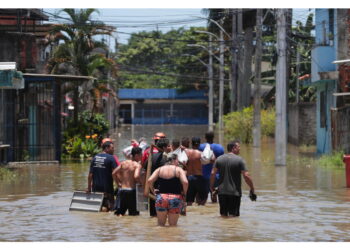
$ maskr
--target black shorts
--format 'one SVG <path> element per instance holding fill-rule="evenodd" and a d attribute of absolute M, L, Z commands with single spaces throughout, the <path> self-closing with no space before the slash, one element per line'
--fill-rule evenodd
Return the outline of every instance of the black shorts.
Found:
<path fill-rule="evenodd" d="M 219 195 L 221 194 L 218 195 L 219 199 L 220 211 L 220 215 L 225 216 L 240 216 L 240 208 L 241 198 L 240 196 L 226 195 Z"/>
<path fill-rule="evenodd" d="M 128 209 L 128 215 L 139 215 L 139 213 L 136 208 L 136 190 L 134 189 L 120 189 L 118 191 L 116 203 L 116 209 L 115 214 L 118 215 L 125 215 L 125 214 Z"/>
<path fill-rule="evenodd" d="M 203 176 L 199 175 L 190 175 L 192 176 L 188 176 L 188 181 L 189 185 L 186 197 L 186 202 L 194 202 L 196 196 L 198 193 L 200 201 L 206 200 L 207 198 L 207 189 L 205 180 Z"/>

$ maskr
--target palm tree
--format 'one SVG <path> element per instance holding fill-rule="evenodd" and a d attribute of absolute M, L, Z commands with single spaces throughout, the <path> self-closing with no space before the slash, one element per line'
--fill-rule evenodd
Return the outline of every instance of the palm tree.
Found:
<path fill-rule="evenodd" d="M 59 13 L 65 12 L 68 16 L 69 22 L 67 23 L 54 25 L 48 36 L 52 42 L 57 44 L 52 57 L 47 65 L 50 73 L 59 74 L 63 74 L 67 73 L 75 75 L 93 76 L 97 79 L 85 92 L 79 95 L 77 86 L 72 86 L 65 91 L 67 92 L 73 89 L 74 93 L 75 106 L 77 107 L 77 103 L 78 96 L 86 96 L 87 92 L 91 94 L 94 103 L 92 111 L 99 110 L 98 106 L 101 92 L 106 91 L 113 93 L 113 91 L 100 82 L 106 80 L 102 78 L 106 75 L 101 73 L 105 69 L 110 69 L 115 76 L 116 72 L 116 66 L 115 62 L 107 58 L 105 54 L 98 54 L 94 53 L 94 49 L 101 48 L 106 51 L 108 51 L 107 45 L 102 42 L 94 40 L 94 37 L 98 35 L 112 35 L 114 28 L 107 26 L 102 22 L 92 20 L 92 13 L 99 13 L 98 9 L 62 9 Z M 77 117 L 77 111 L 75 108 L 75 117 Z"/>

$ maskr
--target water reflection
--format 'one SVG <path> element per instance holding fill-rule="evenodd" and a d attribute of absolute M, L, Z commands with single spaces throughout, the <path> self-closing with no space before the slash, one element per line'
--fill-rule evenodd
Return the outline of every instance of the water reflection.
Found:
<path fill-rule="evenodd" d="M 288 145 L 288 156 L 287 167 L 274 166 L 274 148 L 273 140 L 264 138 L 260 149 L 245 145 L 241 146 L 241 154 L 245 159 L 255 185 L 258 198 L 258 202 L 251 202 L 248 197 L 248 187 L 244 184 L 240 218 L 223 219 L 219 215 L 218 204 L 208 203 L 205 207 L 189 206 L 187 216 L 180 217 L 178 228 L 163 228 L 156 226 L 156 219 L 150 218 L 145 211 L 138 217 L 116 217 L 111 213 L 68 212 L 73 190 L 85 189 L 89 162 L 64 163 L 57 167 L 51 166 L 27 167 L 16 170 L 18 177 L 13 180 L 3 180 L 0 184 L 0 241 L 189 241 L 350 241 L 349 203 L 350 199 L 350 190 L 345 188 L 344 169 L 328 169 L 317 166 L 314 159 L 305 157 L 295 147 Z M 197 136 L 203 139 L 207 126 L 131 126 L 120 128 L 111 135 L 116 140 L 116 154 L 122 159 L 121 149 L 128 146 L 131 138 L 145 137 L 151 143 L 153 134 L 158 131 L 164 131 L 170 139 Z M 222 137 L 224 149 L 228 141 Z M 220 140 L 220 134 L 216 134 L 216 142 Z"/>

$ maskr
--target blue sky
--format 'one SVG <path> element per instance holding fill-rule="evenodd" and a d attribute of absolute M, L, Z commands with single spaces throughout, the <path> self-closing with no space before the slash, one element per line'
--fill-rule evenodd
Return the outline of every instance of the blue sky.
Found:
<path fill-rule="evenodd" d="M 206 19 L 201 19 L 206 17 L 202 12 L 202 8 L 99 8 L 100 15 L 94 15 L 94 19 L 103 21 L 108 25 L 116 26 L 117 31 L 114 35 L 118 42 L 126 44 L 130 33 L 145 31 L 159 30 L 166 32 L 174 28 L 175 29 L 182 27 L 188 28 L 192 26 L 197 27 L 206 27 Z M 304 21 L 309 12 L 309 9 L 299 9 L 295 8 L 293 11 L 293 21 L 300 20 Z M 106 37 L 107 42 L 109 42 L 111 48 L 114 48 L 114 38 Z M 51 13 L 57 13 L 58 9 L 49 8 L 44 10 Z M 64 22 L 64 19 L 59 19 L 59 18 L 52 21 L 60 22 Z M 59 15 L 64 17 L 64 12 Z"/>
<path fill-rule="evenodd" d="M 205 18 L 205 16 L 200 8 L 193 8 L 189 9 L 183 8 L 169 8 L 165 9 L 145 8 L 137 8 L 133 9 L 129 8 L 104 8 L 99 10 L 100 14 L 92 16 L 94 19 L 103 21 L 105 23 L 116 27 L 117 31 L 114 35 L 117 39 L 119 43 L 126 43 L 130 33 L 145 31 L 159 30 L 166 32 L 174 28 L 176 29 L 182 27 L 188 28 L 192 26 L 197 27 L 202 27 L 206 26 L 206 20 L 200 18 Z M 52 13 L 57 13 L 58 9 L 43 9 L 46 11 Z M 54 20 L 64 22 L 64 19 L 56 19 Z M 64 17 L 64 12 L 59 15 Z"/>

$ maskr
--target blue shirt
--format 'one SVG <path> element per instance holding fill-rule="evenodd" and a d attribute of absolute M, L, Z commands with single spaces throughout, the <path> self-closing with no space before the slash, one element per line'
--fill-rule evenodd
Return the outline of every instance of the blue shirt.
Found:
<path fill-rule="evenodd" d="M 215 157 L 217 158 L 222 155 L 224 154 L 224 147 L 219 144 L 214 143 L 210 144 L 211 149 L 214 153 Z M 202 166 L 202 173 L 204 178 L 209 179 L 210 179 L 211 172 L 213 167 L 213 164 L 207 164 Z M 202 151 L 203 151 L 207 143 L 202 143 L 201 145 L 200 143 L 199 150 Z"/>
<path fill-rule="evenodd" d="M 95 192 L 105 192 L 111 194 L 113 194 L 114 190 L 113 189 L 113 179 L 112 174 L 113 170 L 117 167 L 117 164 L 115 158 L 111 155 L 103 152 L 98 154 L 92 159 L 89 172 L 93 174 L 92 187 L 92 191 Z"/>

